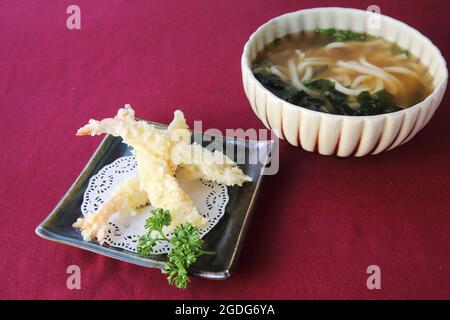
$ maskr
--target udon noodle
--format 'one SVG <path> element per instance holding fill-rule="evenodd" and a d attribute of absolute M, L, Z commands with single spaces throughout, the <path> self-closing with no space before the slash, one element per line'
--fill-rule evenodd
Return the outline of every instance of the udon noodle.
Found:
<path fill-rule="evenodd" d="M 316 31 L 308 31 L 288 35 L 282 38 L 277 39 L 258 53 L 257 57 L 253 62 L 253 71 L 258 80 L 271 91 L 287 101 L 292 102 L 292 96 L 287 97 L 286 90 L 293 94 L 300 92 L 304 95 L 296 104 L 306 107 L 300 103 L 305 101 L 304 97 L 316 98 L 316 105 L 320 104 L 319 111 L 340 114 L 360 115 L 390 112 L 396 111 L 413 106 L 426 98 L 433 90 L 432 79 L 424 65 L 407 51 L 400 48 L 394 43 L 382 39 L 364 35 L 364 40 L 336 41 L 331 35 Z M 380 93 L 392 97 L 389 109 L 382 107 L 370 111 L 368 105 L 361 106 L 365 102 L 384 104 L 379 97 Z M 335 101 L 328 99 L 326 95 L 330 90 L 337 93 L 337 98 L 347 111 L 338 110 L 335 106 Z M 281 83 L 285 84 L 287 88 L 280 91 Z M 356 112 L 363 107 L 365 111 Z M 330 84 L 323 89 L 326 83 Z"/>

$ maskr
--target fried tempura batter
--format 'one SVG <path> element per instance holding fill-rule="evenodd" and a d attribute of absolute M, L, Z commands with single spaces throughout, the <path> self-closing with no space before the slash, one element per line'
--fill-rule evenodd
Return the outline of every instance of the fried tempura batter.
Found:
<path fill-rule="evenodd" d="M 119 109 L 117 115 L 113 118 L 107 118 L 100 121 L 91 119 L 88 124 L 76 131 L 78 136 L 89 135 L 94 136 L 104 134 L 110 134 L 114 136 L 120 136 L 123 140 L 123 142 L 134 148 L 134 147 L 141 146 L 148 149 L 154 154 L 165 159 L 170 152 L 173 143 L 170 136 L 164 131 L 158 129 L 152 125 L 144 121 L 136 121 L 134 111 L 129 104 L 124 107 Z M 173 133 L 174 137 L 178 128 L 174 123 L 171 133 Z"/>
<path fill-rule="evenodd" d="M 119 212 L 127 214 L 136 214 L 136 209 L 145 205 L 149 202 L 146 192 L 141 190 L 138 176 L 134 176 L 125 180 L 115 188 L 110 198 L 100 206 L 98 210 L 84 218 L 80 218 L 75 222 L 73 226 L 82 230 L 82 235 L 85 240 L 89 240 L 96 237 L 99 242 L 103 244 L 108 228 L 108 223 L 109 219 L 114 213 Z"/>
<path fill-rule="evenodd" d="M 200 229 L 207 221 L 198 211 L 193 202 L 184 190 L 180 187 L 167 162 L 151 153 L 147 149 L 140 147 L 136 147 L 134 151 L 138 164 L 138 169 L 141 189 L 145 190 L 149 197 L 151 203 L 154 207 L 163 208 L 170 211 L 172 219 L 172 227 L 185 222 L 189 222 Z"/>
<path fill-rule="evenodd" d="M 237 167 L 235 163 L 222 153 L 218 151 L 212 152 L 195 143 L 191 144 L 179 143 L 173 147 L 171 159 L 174 164 L 182 167 L 186 177 L 191 180 L 203 178 L 202 179 L 219 183 L 222 183 L 229 186 L 234 185 L 242 186 L 243 183 L 247 181 L 251 181 L 251 178 L 245 175 L 239 167 Z"/>
<path fill-rule="evenodd" d="M 106 133 L 121 137 L 125 143 L 133 147 L 138 165 L 138 177 L 129 181 L 124 181 L 110 199 L 103 204 L 97 211 L 86 217 L 78 219 L 74 226 L 81 229 L 84 239 L 89 240 L 95 237 L 102 243 L 107 230 L 109 217 L 116 212 L 128 213 L 150 201 L 153 206 L 162 208 L 170 211 L 172 218 L 172 227 L 188 221 L 197 227 L 202 227 L 207 221 L 201 216 L 190 197 L 182 190 L 174 176 L 177 167 L 181 167 L 188 178 L 193 179 L 201 178 L 229 185 L 242 185 L 243 182 L 251 180 L 237 166 L 234 162 L 220 152 L 210 152 L 199 145 L 189 143 L 191 135 L 182 112 L 177 110 L 174 114 L 174 118 L 166 130 L 160 130 L 144 121 L 136 121 L 134 111 L 129 104 L 120 109 L 115 118 L 109 118 L 99 121 L 91 119 L 88 124 L 78 130 L 77 135 L 98 135 Z"/>

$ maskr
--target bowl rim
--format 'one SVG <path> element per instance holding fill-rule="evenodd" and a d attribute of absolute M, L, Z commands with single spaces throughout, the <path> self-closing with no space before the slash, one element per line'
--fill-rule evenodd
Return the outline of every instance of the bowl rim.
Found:
<path fill-rule="evenodd" d="M 401 21 L 386 15 L 379 14 L 384 18 L 398 24 L 401 27 L 408 29 L 425 40 L 427 46 L 428 46 L 438 54 L 440 64 L 444 67 L 443 74 L 443 78 L 438 85 L 434 87 L 432 92 L 422 101 L 410 107 L 394 112 L 372 115 L 355 116 L 326 113 L 309 109 L 301 106 L 290 103 L 278 97 L 260 83 L 255 77 L 251 68 L 251 61 L 246 57 L 249 55 L 250 45 L 261 31 L 265 27 L 274 21 L 284 18 L 291 15 L 296 15 L 300 13 L 315 13 L 321 11 L 339 11 L 344 14 L 355 13 L 365 14 L 368 11 L 360 9 L 341 7 L 319 7 L 315 8 L 303 9 L 283 14 L 272 18 L 257 28 L 250 36 L 244 46 L 241 62 L 242 73 L 247 72 L 250 74 L 250 79 L 253 81 L 269 95 L 282 103 L 282 107 L 286 107 L 291 109 L 296 109 L 301 108 L 303 112 L 324 116 L 328 116 L 333 118 L 358 120 L 367 119 L 380 119 L 390 115 L 399 115 L 419 109 L 425 104 L 429 107 L 431 106 L 430 100 L 433 100 L 439 92 L 443 91 L 443 95 L 446 89 L 448 78 L 448 74 L 447 63 L 440 50 L 431 40 L 416 29 Z"/>

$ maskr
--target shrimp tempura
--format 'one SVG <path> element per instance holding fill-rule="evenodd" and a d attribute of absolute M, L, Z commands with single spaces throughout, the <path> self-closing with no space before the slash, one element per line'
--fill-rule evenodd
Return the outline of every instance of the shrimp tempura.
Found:
<path fill-rule="evenodd" d="M 137 175 L 125 180 L 119 185 L 116 188 L 109 199 L 102 204 L 99 209 L 86 217 L 77 219 L 73 226 L 81 229 L 84 240 L 90 240 L 95 237 L 101 244 L 104 242 L 106 234 L 108 230 L 108 222 L 110 217 L 117 212 L 128 214 L 135 214 L 135 209 L 143 206 L 148 203 L 148 197 L 146 193 L 140 189 L 139 180 Z"/>
<path fill-rule="evenodd" d="M 182 190 L 174 176 L 176 170 L 179 166 L 185 172 L 185 176 L 191 179 L 201 179 L 232 185 L 239 185 L 251 179 L 242 172 L 234 162 L 220 152 L 211 152 L 197 144 L 190 144 L 191 135 L 182 112 L 177 110 L 174 114 L 174 118 L 166 130 L 161 130 L 146 122 L 136 120 L 134 111 L 129 104 L 120 109 L 114 118 L 107 118 L 99 121 L 91 119 L 88 124 L 78 130 L 77 135 L 93 135 L 108 134 L 121 137 L 125 143 L 132 147 L 138 163 L 138 176 L 132 181 L 125 181 L 118 187 L 117 192 L 96 211 L 87 217 L 78 219 L 74 226 L 81 229 L 84 239 L 89 240 L 95 237 L 102 243 L 107 230 L 109 217 L 116 212 L 132 212 L 138 207 L 150 202 L 153 206 L 163 208 L 171 212 L 173 228 L 180 223 L 189 222 L 197 227 L 201 227 L 206 223 L 206 219 L 201 216 L 190 197 Z"/>
<path fill-rule="evenodd" d="M 184 190 L 180 187 L 167 162 L 151 153 L 147 149 L 140 147 L 135 147 L 134 151 L 137 161 L 141 189 L 146 190 L 152 206 L 165 209 L 170 211 L 172 219 L 171 228 L 177 225 L 185 222 L 189 222 L 193 225 L 199 228 L 206 224 L 207 220 L 201 216 L 192 200 Z"/>

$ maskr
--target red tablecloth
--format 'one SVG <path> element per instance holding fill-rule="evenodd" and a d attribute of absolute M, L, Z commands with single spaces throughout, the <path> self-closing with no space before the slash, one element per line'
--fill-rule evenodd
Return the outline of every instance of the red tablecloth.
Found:
<path fill-rule="evenodd" d="M 293 299 L 299 298 L 450 298 L 450 138 L 448 129 L 450 118 L 448 95 L 429 125 L 410 142 L 392 152 L 356 159 L 341 159 L 303 152 L 282 141 L 281 146 L 281 167 L 279 173 L 266 179 L 237 269 L 232 277 L 225 281 L 194 279 L 189 289 L 182 291 L 169 286 L 158 270 L 140 267 L 41 239 L 34 232 L 35 227 L 45 218 L 80 172 L 101 138 L 76 138 L 74 133 L 88 118 L 110 116 L 124 103 L 131 103 L 141 118 L 168 123 L 175 107 L 182 107 L 191 125 L 194 119 L 202 119 L 204 128 L 264 128 L 253 113 L 242 89 L 240 61 L 243 46 L 249 36 L 259 25 L 280 14 L 314 6 L 350 6 L 364 9 L 374 1 L 210 1 L 86 1 L 12 1 L 0 1 L 0 138 L 2 151 L 0 158 L 0 298 L 124 299 L 129 298 L 261 298 Z M 383 13 L 402 20 L 423 32 L 449 57 L 450 44 L 449 1 L 382 1 L 378 3 Z M 69 31 L 66 27 L 66 7 L 74 2 L 81 7 L 81 30 Z M 68 290 L 66 268 L 72 264 L 80 265 L 82 274 L 82 290 Z M 368 290 L 366 268 L 373 263 L 381 267 L 382 290 Z"/>

